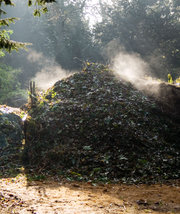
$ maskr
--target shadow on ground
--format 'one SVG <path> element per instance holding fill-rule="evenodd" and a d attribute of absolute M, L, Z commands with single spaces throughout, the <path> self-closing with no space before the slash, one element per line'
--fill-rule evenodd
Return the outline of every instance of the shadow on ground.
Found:
<path fill-rule="evenodd" d="M 162 185 L 158 184 L 154 185 L 136 185 L 114 184 L 95 184 L 82 182 L 68 181 L 64 179 L 55 178 L 49 178 L 45 180 L 36 181 L 34 175 L 30 174 L 26 174 L 25 176 L 20 176 L 12 182 L 10 181 L 5 184 L 1 183 L 3 197 L 7 200 L 2 200 L 2 204 L 8 203 L 9 207 L 4 207 L 0 206 L 0 212 L 6 214 L 14 212 L 19 214 L 24 213 L 42 214 L 47 213 L 51 214 L 90 213 L 103 214 L 108 213 L 115 214 L 119 213 L 130 214 L 142 214 L 149 213 L 153 214 L 180 213 L 180 200 L 179 185 L 177 181 L 170 185 Z M 41 174 L 37 179 L 40 179 Z M 28 181 L 26 178 L 28 175 Z M 14 200 L 9 200 L 10 198 Z M 8 191 L 4 190 L 8 189 Z"/>

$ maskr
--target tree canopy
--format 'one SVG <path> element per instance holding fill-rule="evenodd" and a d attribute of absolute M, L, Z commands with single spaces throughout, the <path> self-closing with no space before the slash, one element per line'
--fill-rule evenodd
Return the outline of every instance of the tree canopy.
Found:
<path fill-rule="evenodd" d="M 179 67 L 180 57 L 180 4 L 178 1 L 162 0 L 158 1 L 154 0 L 147 1 L 141 0 L 136 0 L 130 1 L 123 0 L 119 1 L 113 1 L 114 3 L 108 7 L 102 4 L 102 14 L 103 20 L 95 27 L 94 32 L 96 40 L 103 47 L 113 40 L 116 40 L 117 44 L 124 47 L 127 52 L 133 52 L 138 53 L 147 60 L 150 58 L 155 57 L 159 60 L 160 64 L 165 64 L 170 66 Z"/>
<path fill-rule="evenodd" d="M 3 56 L 4 54 L 3 50 L 10 52 L 13 50 L 17 50 L 20 48 L 25 48 L 28 43 L 24 43 L 11 40 L 10 39 L 10 34 L 12 34 L 12 30 L 2 29 L 4 27 L 9 27 L 9 24 L 14 23 L 18 18 L 11 17 L 11 18 L 0 19 L 0 55 Z M 55 0 L 28 0 L 28 5 L 30 6 L 35 5 L 36 7 L 36 9 L 34 11 L 34 16 L 40 16 L 40 13 L 43 12 L 43 13 L 47 12 L 46 2 L 47 3 L 55 2 Z M 0 17 L 2 14 L 6 14 L 6 13 L 2 8 L 2 4 L 7 5 L 15 6 L 14 5 L 12 0 L 0 0 Z"/>

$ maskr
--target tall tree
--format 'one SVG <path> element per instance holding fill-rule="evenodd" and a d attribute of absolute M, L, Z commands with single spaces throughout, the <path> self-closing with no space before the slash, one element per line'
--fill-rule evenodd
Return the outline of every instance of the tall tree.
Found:
<path fill-rule="evenodd" d="M 84 18 L 84 14 L 85 0 L 74 1 L 60 0 L 55 4 L 49 7 L 49 11 L 47 15 L 43 21 L 44 23 L 44 39 L 46 39 L 46 44 L 50 49 L 50 55 L 54 57 L 61 66 L 66 69 L 79 69 L 81 62 L 79 62 L 88 59 L 93 60 L 93 54 L 95 57 L 95 47 L 93 46 L 92 35 L 89 29 L 88 22 Z"/>
<path fill-rule="evenodd" d="M 102 45 L 102 47 L 106 46 L 108 43 L 114 39 L 121 45 L 124 46 L 127 51 L 132 52 L 136 52 L 140 54 L 145 58 L 152 56 L 161 56 L 161 62 L 166 61 L 171 68 L 180 66 L 179 62 L 180 56 L 180 21 L 179 7 L 177 7 L 177 1 L 163 0 L 151 0 L 147 1 L 141 0 L 131 0 L 133 1 L 122 0 L 120 1 L 114 0 L 112 5 L 101 11 L 107 14 L 103 15 L 103 17 L 106 17 L 102 22 L 97 25 L 94 31 L 96 41 Z"/>

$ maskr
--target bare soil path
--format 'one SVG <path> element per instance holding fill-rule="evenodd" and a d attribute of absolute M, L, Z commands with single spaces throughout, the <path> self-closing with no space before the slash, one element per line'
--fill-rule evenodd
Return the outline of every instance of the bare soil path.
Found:
<path fill-rule="evenodd" d="M 90 183 L 85 183 L 61 181 L 49 179 L 45 181 L 35 181 L 27 182 L 26 176 L 20 175 L 15 178 L 0 179 L 0 214 L 7 214 L 11 213 L 18 214 L 77 214 L 85 213 L 94 214 L 104 214 L 108 213 L 115 214 L 145 214 L 149 213 L 154 214 L 175 214 L 180 213 L 180 182 L 177 181 L 167 185 L 163 184 L 147 185 L 135 185 L 113 184 L 106 185 L 102 184 L 94 185 Z"/>

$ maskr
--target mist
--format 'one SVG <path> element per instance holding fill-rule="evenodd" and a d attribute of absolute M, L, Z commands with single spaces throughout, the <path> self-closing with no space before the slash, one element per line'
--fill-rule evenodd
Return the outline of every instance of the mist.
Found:
<path fill-rule="evenodd" d="M 130 82 L 133 86 L 139 90 L 144 91 L 149 94 L 153 95 L 158 96 L 159 90 L 159 86 L 160 82 L 155 78 L 151 72 L 151 67 L 149 63 L 142 59 L 142 58 L 139 54 L 135 53 L 130 54 L 123 51 L 117 54 L 112 60 L 111 58 L 111 68 L 114 72 L 114 74 L 117 78 L 127 82 Z"/>
<path fill-rule="evenodd" d="M 135 85 L 139 82 L 139 80 L 143 78 L 148 74 L 149 70 L 149 65 L 137 54 L 131 54 L 120 52 L 122 53 L 118 53 L 118 54 L 112 61 L 112 68 L 115 72 L 115 74 L 120 76 L 123 80 L 128 81 Z"/>
<path fill-rule="evenodd" d="M 38 52 L 32 49 L 30 49 L 28 54 L 27 57 L 28 61 L 32 62 L 30 63 L 35 63 L 38 65 L 37 68 L 39 67 L 40 70 L 36 73 L 35 77 L 32 78 L 32 80 L 36 82 L 36 85 L 37 89 L 42 90 L 46 90 L 54 85 L 54 83 L 75 73 L 77 71 L 71 71 L 63 69 L 62 68 L 62 67 L 55 62 L 54 59 L 48 58 L 45 56 L 40 52 Z"/>

